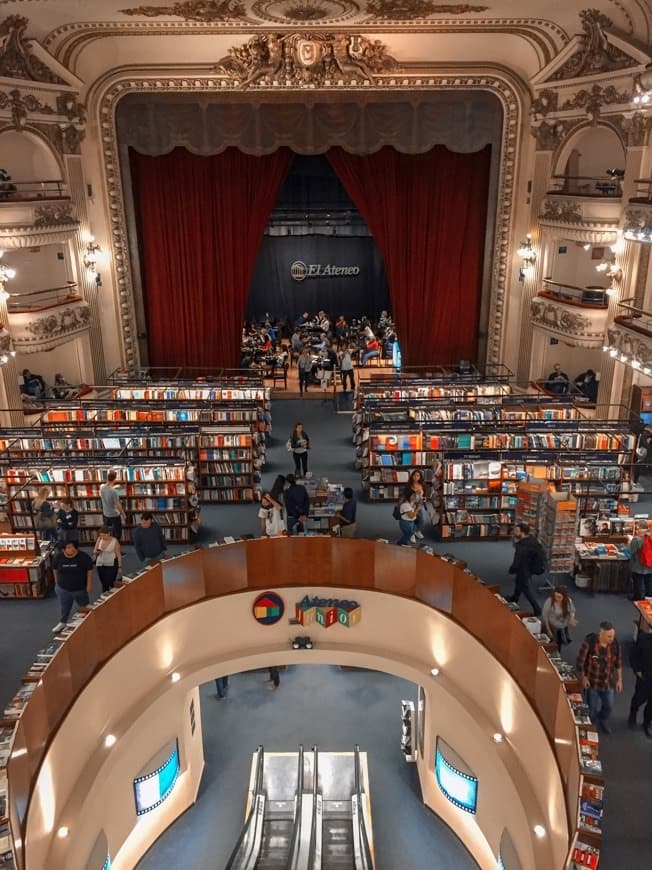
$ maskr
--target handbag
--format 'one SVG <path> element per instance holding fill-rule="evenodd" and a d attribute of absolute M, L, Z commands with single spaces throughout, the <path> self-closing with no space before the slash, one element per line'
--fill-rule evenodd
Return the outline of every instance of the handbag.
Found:
<path fill-rule="evenodd" d="M 394 505 L 393 511 L 392 515 L 394 520 L 399 520 L 401 519 L 400 508 L 398 505 Z"/>

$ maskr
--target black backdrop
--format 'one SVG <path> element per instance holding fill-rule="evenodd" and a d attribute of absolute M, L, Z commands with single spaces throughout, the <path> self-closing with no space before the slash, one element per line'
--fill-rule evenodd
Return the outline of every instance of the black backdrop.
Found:
<path fill-rule="evenodd" d="M 312 314 L 322 309 L 333 319 L 343 313 L 347 319 L 364 314 L 374 317 L 382 310 L 390 308 L 388 288 L 381 256 L 373 237 L 330 236 L 322 235 L 300 236 L 269 236 L 265 235 L 254 268 L 247 308 L 247 320 L 262 320 L 267 312 L 274 317 L 288 317 L 291 323 L 305 310 Z M 359 266 L 359 275 L 307 277 L 301 283 L 291 278 L 291 266 L 296 260 L 308 265 Z"/>

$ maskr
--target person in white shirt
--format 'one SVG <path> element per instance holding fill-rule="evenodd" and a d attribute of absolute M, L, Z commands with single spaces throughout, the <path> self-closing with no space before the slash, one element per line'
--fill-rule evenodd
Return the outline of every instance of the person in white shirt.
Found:
<path fill-rule="evenodd" d="M 339 363 L 340 367 L 343 391 L 346 392 L 347 382 L 347 378 L 349 379 L 351 391 L 354 391 L 355 387 L 354 372 L 354 365 L 348 345 L 345 343 L 342 347 L 342 349 L 339 354 Z"/>
<path fill-rule="evenodd" d="M 261 497 L 261 506 L 259 510 L 258 515 L 261 521 L 261 532 L 263 536 L 271 537 L 275 537 L 280 535 L 286 531 L 286 524 L 283 515 L 283 508 L 281 504 L 273 498 L 269 491 L 264 491 Z"/>

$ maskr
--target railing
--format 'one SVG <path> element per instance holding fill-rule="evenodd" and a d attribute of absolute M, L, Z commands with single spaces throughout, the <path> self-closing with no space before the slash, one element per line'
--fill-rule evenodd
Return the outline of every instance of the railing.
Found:
<path fill-rule="evenodd" d="M 37 200 L 70 199 L 69 187 L 63 180 L 48 180 L 18 181 L 10 180 L 8 181 L 0 181 L 0 202 L 30 201 Z"/>
<path fill-rule="evenodd" d="M 76 301 L 81 301 L 82 297 L 77 292 L 77 283 L 72 281 L 58 287 L 23 293 L 11 293 L 7 305 L 10 313 L 30 312 L 37 311 Z"/>
<path fill-rule="evenodd" d="M 635 299 L 632 297 L 622 300 L 618 305 L 619 313 L 615 316 L 614 321 L 620 325 L 624 326 L 647 337 L 652 338 L 652 314 L 639 307 L 635 303 Z"/>
<path fill-rule="evenodd" d="M 193 385 L 200 386 L 205 382 L 214 383 L 224 380 L 229 380 L 232 387 L 236 381 L 241 385 L 245 382 L 251 381 L 253 386 L 262 385 L 261 372 L 244 369 L 218 367 L 147 367 L 136 369 L 116 369 L 107 378 L 108 384 L 112 386 L 121 386 L 151 384 L 169 385 L 170 387 L 189 386 Z"/>
<path fill-rule="evenodd" d="M 560 194 L 572 196 L 580 196 L 610 198 L 620 198 L 622 193 L 622 179 L 614 177 L 566 176 L 556 175 L 551 178 L 553 187 L 546 192 L 550 194 Z"/>
<path fill-rule="evenodd" d="M 583 287 L 556 282 L 548 278 L 543 278 L 544 289 L 539 291 L 538 295 L 543 297 L 561 301 L 565 303 L 585 307 L 603 309 L 608 307 L 608 299 L 605 288 L 594 286 Z"/>
<path fill-rule="evenodd" d="M 354 754 L 354 799 L 352 803 L 353 811 L 354 842 L 355 846 L 356 870 L 373 870 L 373 860 L 368 838 L 364 814 L 364 803 L 362 783 L 359 745 L 355 745 Z"/>
<path fill-rule="evenodd" d="M 652 178 L 644 178 L 642 179 L 635 179 L 634 182 L 636 189 L 634 196 L 630 197 L 629 203 L 648 203 L 652 204 Z"/>
<path fill-rule="evenodd" d="M 287 864 L 288 870 L 297 870 L 300 851 L 301 825 L 304 781 L 304 748 L 302 744 L 299 746 L 298 759 L 297 786 L 295 794 L 296 798 L 295 808 L 294 825 Z M 316 768 L 316 748 L 314 748 L 315 766 Z"/>
<path fill-rule="evenodd" d="M 566 819 L 571 831 L 575 831 L 580 778 L 577 732 L 564 687 L 546 654 L 519 619 L 495 597 L 494 592 L 457 567 L 435 556 L 374 541 L 331 538 L 288 538 L 269 545 L 269 541 L 248 541 L 190 552 L 145 570 L 138 579 L 117 590 L 105 604 L 91 611 L 47 667 L 16 725 L 12 753 L 8 761 L 9 806 L 18 870 L 24 870 L 28 814 L 41 811 L 31 806 L 32 791 L 51 745 L 78 698 L 106 663 L 138 635 L 178 610 L 238 591 L 266 589 L 270 577 L 295 577 L 294 565 L 306 567 L 300 579 L 311 586 L 359 589 L 360 577 L 366 590 L 408 598 L 447 615 L 486 648 L 488 654 L 508 670 L 543 727 L 557 762 L 557 770 L 565 795 Z M 330 566 L 347 564 L 349 573 L 331 572 Z M 299 580 L 285 584 L 289 588 L 300 585 Z"/>
<path fill-rule="evenodd" d="M 224 870 L 253 870 L 260 850 L 260 844 L 262 837 L 265 803 L 265 795 L 263 791 L 264 756 L 264 747 L 259 745 L 257 751 L 257 761 L 253 792 L 249 814 L 235 847 Z"/>

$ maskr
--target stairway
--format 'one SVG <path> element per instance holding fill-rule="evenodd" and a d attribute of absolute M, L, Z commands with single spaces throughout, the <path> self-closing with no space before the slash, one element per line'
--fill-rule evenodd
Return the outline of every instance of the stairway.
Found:
<path fill-rule="evenodd" d="M 351 801 L 325 800 L 323 804 L 322 851 L 322 870 L 353 870 L 355 866 L 353 846 L 352 812 Z"/>

